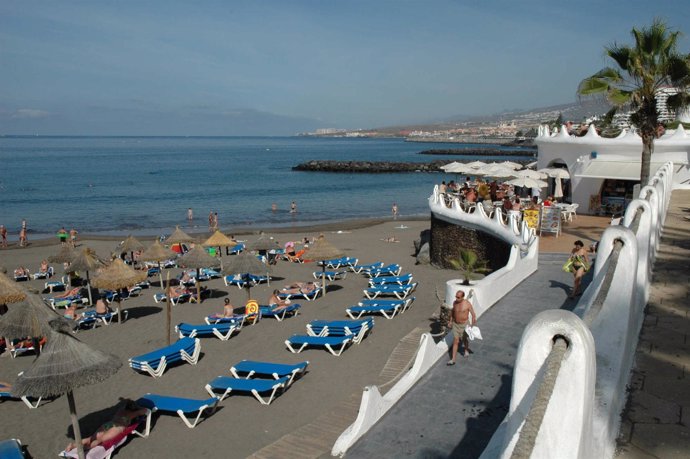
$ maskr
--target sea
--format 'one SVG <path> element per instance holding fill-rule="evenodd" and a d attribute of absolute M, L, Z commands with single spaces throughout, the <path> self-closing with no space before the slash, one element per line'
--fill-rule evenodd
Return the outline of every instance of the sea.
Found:
<path fill-rule="evenodd" d="M 0 224 L 7 226 L 11 239 L 15 239 L 22 220 L 26 220 L 30 238 L 53 236 L 60 227 L 77 229 L 81 233 L 109 235 L 168 235 L 177 225 L 186 230 L 208 230 L 208 212 L 217 212 L 221 229 L 299 227 L 345 220 L 390 217 L 392 205 L 396 203 L 402 218 L 428 215 L 428 199 L 435 184 L 454 177 L 440 173 L 391 173 L 383 174 L 337 173 L 292 171 L 293 166 L 311 160 L 426 162 L 436 159 L 459 160 L 487 160 L 483 157 L 459 155 L 430 156 L 418 154 L 424 149 L 506 148 L 495 145 L 477 145 L 449 143 L 416 143 L 393 139 L 286 137 L 20 137 L 0 136 Z M 493 156 L 488 160 L 498 161 L 529 158 Z M 296 214 L 289 211 L 292 200 L 298 205 Z M 187 208 L 192 208 L 194 220 L 187 220 Z"/>

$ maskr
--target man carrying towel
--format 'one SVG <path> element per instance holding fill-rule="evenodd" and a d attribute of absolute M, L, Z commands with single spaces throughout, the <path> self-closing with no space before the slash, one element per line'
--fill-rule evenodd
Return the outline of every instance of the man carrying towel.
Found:
<path fill-rule="evenodd" d="M 456 293 L 452 314 L 448 324 L 452 329 L 454 337 L 452 348 L 451 360 L 447 361 L 447 366 L 455 365 L 456 357 L 460 340 L 462 337 L 464 352 L 464 356 L 469 356 L 469 338 L 465 330 L 470 320 L 470 313 L 472 317 L 472 326 L 476 326 L 477 317 L 472 305 L 465 297 L 465 292 L 459 289 Z"/>

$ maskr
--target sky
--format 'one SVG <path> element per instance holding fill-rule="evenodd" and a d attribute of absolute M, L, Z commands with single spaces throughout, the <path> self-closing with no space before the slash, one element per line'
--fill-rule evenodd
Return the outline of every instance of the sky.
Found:
<path fill-rule="evenodd" d="M 0 134 L 25 135 L 291 135 L 320 128 L 361 129 L 438 121 L 464 115 L 484 115 L 574 102 L 578 82 L 609 64 L 603 53 L 605 44 L 632 43 L 630 28 L 649 25 L 656 16 L 665 20 L 670 27 L 690 35 L 690 11 L 685 0 L 634 0 L 558 2 L 535 0 L 452 1 L 448 0 L 361 0 L 133 1 L 45 1 L 3 0 L 0 4 Z M 678 50 L 690 54 L 690 37 L 684 34 Z"/>

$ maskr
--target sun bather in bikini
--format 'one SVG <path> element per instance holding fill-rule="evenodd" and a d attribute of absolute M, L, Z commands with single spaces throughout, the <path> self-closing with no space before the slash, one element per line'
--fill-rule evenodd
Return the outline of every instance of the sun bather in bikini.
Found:
<path fill-rule="evenodd" d="M 113 416 L 111 420 L 102 424 L 94 434 L 87 438 L 82 439 L 82 443 L 85 449 L 91 449 L 103 443 L 113 439 L 119 435 L 129 426 L 133 423 L 136 418 L 146 415 L 148 410 L 140 406 L 131 399 L 123 399 L 124 406 L 117 411 Z M 64 450 L 69 451 L 76 447 L 75 442 L 70 442 Z"/>

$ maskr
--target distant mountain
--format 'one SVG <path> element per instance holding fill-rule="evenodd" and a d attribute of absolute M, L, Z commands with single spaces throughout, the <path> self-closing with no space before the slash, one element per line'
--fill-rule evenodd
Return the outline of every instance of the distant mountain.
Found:
<path fill-rule="evenodd" d="M 374 129 L 379 132 L 399 132 L 403 130 L 437 130 L 450 129 L 460 126 L 491 124 L 514 121 L 518 126 L 535 126 L 542 122 L 553 121 L 560 113 L 564 120 L 571 120 L 576 123 L 588 117 L 605 114 L 611 107 L 605 100 L 587 100 L 545 107 L 535 108 L 527 110 L 514 110 L 488 115 L 458 115 L 434 122 L 400 126 L 392 126 Z"/>

